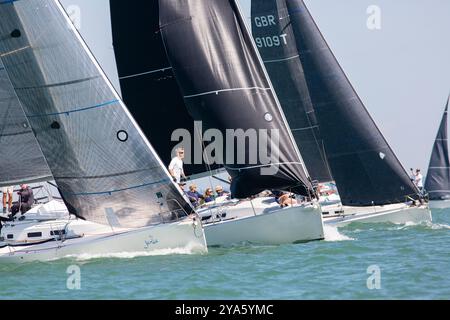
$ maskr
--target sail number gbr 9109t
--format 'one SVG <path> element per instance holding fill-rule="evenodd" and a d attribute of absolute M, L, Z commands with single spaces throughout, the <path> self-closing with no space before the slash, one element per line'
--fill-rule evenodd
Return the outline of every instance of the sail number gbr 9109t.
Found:
<path fill-rule="evenodd" d="M 287 34 L 283 34 L 279 35 L 270 35 L 258 37 L 254 38 L 257 47 L 261 48 L 265 47 L 267 48 L 274 47 L 278 47 L 282 45 L 287 45 Z M 262 16 L 254 17 L 254 22 L 253 20 L 254 25 L 258 28 L 265 28 L 277 25 L 277 21 L 275 15 L 268 15 L 266 16 Z"/>

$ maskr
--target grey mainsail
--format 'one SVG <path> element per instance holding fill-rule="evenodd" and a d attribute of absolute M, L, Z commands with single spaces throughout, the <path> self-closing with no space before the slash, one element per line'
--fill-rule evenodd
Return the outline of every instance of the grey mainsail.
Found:
<path fill-rule="evenodd" d="M 5 68 L 0 59 L 0 187 L 16 185 L 23 183 L 27 183 L 45 181 L 53 179 L 50 171 L 23 110 L 10 81 Z"/>
<path fill-rule="evenodd" d="M 354 206 L 361 206 L 380 205 L 403 202 L 411 198 L 418 198 L 418 191 L 409 178 L 406 172 L 391 149 L 347 78 L 322 35 L 303 1 L 299 0 L 284 0 L 286 10 L 283 16 L 278 18 L 283 20 L 282 24 L 288 26 L 292 31 L 296 42 L 282 43 L 280 44 L 295 47 L 291 52 L 296 50 L 302 67 L 308 90 L 320 128 L 320 134 L 324 142 L 327 158 L 343 204 Z M 278 16 L 279 12 L 265 12 L 266 16 Z M 271 33 L 268 28 L 267 36 L 281 35 Z M 278 0 L 267 0 L 274 3 Z M 301 69 L 297 72 L 302 73 Z"/>
<path fill-rule="evenodd" d="M 450 163 L 448 145 L 448 109 L 450 97 L 449 97 L 439 129 L 433 148 L 425 183 L 425 190 L 428 192 L 430 200 L 439 200 L 450 199 Z"/>
<path fill-rule="evenodd" d="M 304 195 L 311 194 L 311 183 L 290 133 L 257 51 L 252 41 L 235 1 L 212 0 L 208 1 L 186 0 L 159 1 L 161 31 L 168 57 L 190 113 L 195 120 L 202 120 L 205 128 L 218 129 L 225 138 L 228 131 L 240 129 L 244 131 L 255 130 L 259 132 L 278 132 L 281 143 L 276 143 L 274 136 L 268 136 L 269 143 L 262 147 L 257 143 L 252 145 L 249 142 L 244 150 L 223 148 L 225 167 L 232 177 L 231 191 L 234 197 L 241 198 L 254 195 L 265 189 L 280 189 L 291 190 Z M 271 160 L 275 155 L 278 161 L 271 161 L 273 167 L 277 167 L 276 173 L 264 174 L 260 170 L 268 164 L 258 156 L 252 162 L 251 157 L 255 153 L 266 152 Z M 241 156 L 245 154 L 245 161 L 239 161 L 235 155 Z"/>
<path fill-rule="evenodd" d="M 290 22 L 285 0 L 277 0 L 273 1 L 252 1 L 251 12 L 252 34 L 278 97 L 306 166 L 313 180 L 320 182 L 329 182 L 333 180 L 326 157 L 324 147 L 316 117 L 309 93 L 295 40 L 292 26 Z"/>
<path fill-rule="evenodd" d="M 60 190 L 66 202 L 82 218 L 109 225 L 112 211 L 122 227 L 140 227 L 163 222 L 190 213 L 192 208 L 178 188 L 171 180 L 170 176 L 99 66 L 57 0 L 0 1 L 0 57 Z"/>

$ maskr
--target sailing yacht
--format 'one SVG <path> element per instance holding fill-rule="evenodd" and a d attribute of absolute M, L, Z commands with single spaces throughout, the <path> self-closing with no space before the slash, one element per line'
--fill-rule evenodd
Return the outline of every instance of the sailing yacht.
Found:
<path fill-rule="evenodd" d="M 450 98 L 449 96 L 433 148 L 425 182 L 425 189 L 428 194 L 430 207 L 438 209 L 450 208 L 450 162 L 448 148 L 448 134 L 447 129 L 448 113 L 448 109 Z"/>
<path fill-rule="evenodd" d="M 397 223 L 431 221 L 431 214 L 427 205 L 423 201 L 416 186 L 410 181 L 409 177 L 361 101 L 329 47 L 303 1 L 299 0 L 269 0 L 265 1 L 252 1 L 252 24 L 253 36 L 281 102 L 282 107 L 291 120 L 293 130 L 301 152 L 311 150 L 309 160 L 306 164 L 310 172 L 314 172 L 318 181 L 335 180 L 342 203 L 322 207 L 325 223 L 341 225 L 354 221 L 363 222 L 390 222 Z"/>
<path fill-rule="evenodd" d="M 180 128 L 187 130 L 195 140 L 205 133 L 197 131 L 194 122 L 201 122 L 204 130 L 214 129 L 226 137 L 226 130 L 248 129 L 269 132 L 277 130 L 283 143 L 277 145 L 273 139 L 264 147 L 246 145 L 243 152 L 236 149 L 232 150 L 236 158 L 229 160 L 230 150 L 220 150 L 225 161 L 204 163 L 201 156 L 200 162 L 186 167 L 187 173 L 207 176 L 218 170 L 226 170 L 232 178 L 231 191 L 232 199 L 220 203 L 216 201 L 198 210 L 204 221 L 207 245 L 227 245 L 245 242 L 264 244 L 279 244 L 324 239 L 321 210 L 318 202 L 306 201 L 282 209 L 272 196 L 255 197 L 263 190 L 272 189 L 291 191 L 310 200 L 314 192 L 309 176 L 299 153 L 252 39 L 247 29 L 236 2 L 219 0 L 203 1 L 186 0 L 180 1 L 133 1 L 133 5 L 117 0 L 110 0 L 113 39 L 123 99 L 151 141 L 155 143 L 155 148 L 168 165 L 172 152 L 171 138 L 174 131 Z M 277 162 L 265 163 L 258 158 L 257 163 L 249 163 L 253 148 L 270 156 L 279 155 Z M 261 169 L 277 166 L 276 174 L 261 175 Z M 237 165 L 236 156 L 245 155 L 245 162 Z M 184 149 L 190 152 L 195 141 Z"/>
<path fill-rule="evenodd" d="M 1 170 L 0 185 L 10 185 L 18 182 L 52 180 L 56 182 L 64 202 L 51 202 L 32 209 L 28 214 L 3 222 L 0 237 L 0 262 L 15 262 L 56 259 L 77 254 L 97 255 L 120 253 L 156 253 L 164 249 L 188 249 L 194 252 L 207 252 L 202 225 L 188 200 L 174 183 L 161 161 L 117 94 L 57 0 L 25 0 L 0 2 L 0 111 L 5 117 L 1 118 L 0 143 L 8 151 L 0 156 Z"/>

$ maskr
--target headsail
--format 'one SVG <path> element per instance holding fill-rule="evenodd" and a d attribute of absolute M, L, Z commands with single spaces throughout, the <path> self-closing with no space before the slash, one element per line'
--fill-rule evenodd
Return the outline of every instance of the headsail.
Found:
<path fill-rule="evenodd" d="M 181 215 L 191 210 L 191 206 L 174 184 L 150 145 L 77 32 L 57 0 L 25 0 L 0 2 L 0 55 L 6 70 L 56 181 L 66 202 L 76 209 L 78 215 L 87 219 L 108 225 L 112 219 L 125 227 L 139 227 L 161 222 L 161 220 L 174 218 L 175 209 Z"/>
<path fill-rule="evenodd" d="M 257 145 L 262 139 L 255 143 L 248 143 L 244 149 L 240 151 L 236 147 L 231 150 L 224 149 L 225 167 L 233 178 L 231 189 L 234 197 L 241 198 L 253 195 L 265 189 L 291 189 L 301 194 L 307 195 L 312 187 L 279 105 L 258 54 L 235 2 L 219 0 L 202 1 L 194 0 L 159 0 L 161 32 L 168 56 L 190 113 L 197 120 L 202 120 L 205 128 L 219 130 L 225 138 L 231 129 L 251 132 L 246 138 L 250 140 L 253 133 L 265 132 L 269 142 L 266 146 Z M 268 162 L 261 161 L 261 152 L 266 153 L 271 160 L 276 157 L 278 161 L 270 161 L 275 172 L 264 174 L 261 170 Z M 270 132 L 277 132 L 280 138 L 280 143 L 276 143 L 274 136 L 270 136 Z M 240 156 L 245 155 L 244 162 L 236 159 Z"/>
<path fill-rule="evenodd" d="M 450 163 L 448 145 L 448 134 L 447 130 L 448 122 L 448 110 L 450 98 L 449 97 L 436 139 L 433 148 L 425 184 L 425 189 L 429 194 L 430 200 L 437 200 L 450 199 Z"/>
<path fill-rule="evenodd" d="M 52 175 L 50 171 L 23 110 L 10 81 L 4 66 L 0 59 L 0 186 L 8 186 L 41 181 L 53 180 Z"/>
<path fill-rule="evenodd" d="M 252 34 L 271 80 L 298 146 L 312 179 L 321 182 L 329 182 L 333 180 L 326 157 L 324 147 L 316 117 L 310 97 L 294 36 L 293 30 L 290 22 L 285 0 L 275 0 L 273 1 L 252 1 L 251 12 L 252 20 Z"/>
<path fill-rule="evenodd" d="M 403 202 L 410 197 L 417 198 L 418 190 L 413 184 L 402 166 L 371 117 L 341 68 L 315 23 L 307 8 L 302 0 L 284 0 L 287 9 L 286 16 L 282 17 L 284 26 L 290 24 L 296 41 L 288 45 L 296 46 L 302 66 L 311 99 L 320 128 L 320 134 L 324 141 L 326 153 L 333 177 L 338 187 L 343 205 L 361 206 L 380 205 Z M 267 14 L 278 14 L 274 12 Z"/>
<path fill-rule="evenodd" d="M 123 100 L 165 164 L 170 165 L 172 149 L 178 145 L 178 141 L 172 141 L 172 134 L 179 129 L 187 130 L 201 149 L 202 143 L 199 139 L 199 133 L 194 130 L 194 121 L 186 109 L 182 96 L 166 54 L 159 30 L 159 5 L 157 0 L 150 1 L 134 0 L 125 1 L 117 0 L 110 0 L 111 22 L 115 55 L 117 64 Z M 218 166 L 209 167 L 201 163 L 194 164 L 194 159 L 192 153 L 194 147 L 191 140 L 191 149 L 186 145 L 185 171 L 188 175 L 202 173 L 211 169 L 217 169 Z"/>

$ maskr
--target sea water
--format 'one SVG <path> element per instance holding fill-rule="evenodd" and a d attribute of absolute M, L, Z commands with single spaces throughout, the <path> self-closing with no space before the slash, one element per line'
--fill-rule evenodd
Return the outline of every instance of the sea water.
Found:
<path fill-rule="evenodd" d="M 399 225 L 389 224 L 352 224 L 343 228 L 326 227 L 326 240 L 300 244 L 273 246 L 259 246 L 245 245 L 226 248 L 212 248 L 206 255 L 193 255 L 185 250 L 174 250 L 162 251 L 155 255 L 130 254 L 95 256 L 84 255 L 46 263 L 30 263 L 18 265 L 0 265 L 0 299 L 450 299 L 450 210 L 435 210 L 433 214 L 433 223 Z"/>

